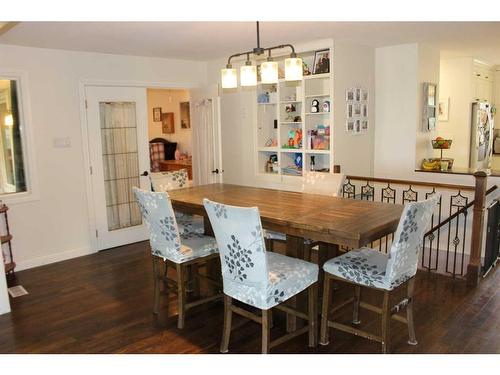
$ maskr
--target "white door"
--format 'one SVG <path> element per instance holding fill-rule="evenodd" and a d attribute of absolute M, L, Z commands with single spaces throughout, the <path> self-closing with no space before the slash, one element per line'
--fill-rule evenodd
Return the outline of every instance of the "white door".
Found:
<path fill-rule="evenodd" d="M 192 125 L 193 171 L 193 184 L 198 185 L 222 182 L 223 174 L 221 148 L 221 139 L 220 98 L 218 94 L 218 85 L 213 85 L 205 88 L 199 88 L 190 90 L 190 114 Z"/>
<path fill-rule="evenodd" d="M 148 239 L 148 235 L 132 191 L 132 186 L 139 186 L 144 189 L 149 189 L 148 177 L 141 176 L 143 172 L 150 170 L 147 116 L 146 88 L 87 86 L 85 91 L 87 110 L 88 141 L 91 166 L 91 178 L 93 207 L 96 233 L 96 251 Z"/>

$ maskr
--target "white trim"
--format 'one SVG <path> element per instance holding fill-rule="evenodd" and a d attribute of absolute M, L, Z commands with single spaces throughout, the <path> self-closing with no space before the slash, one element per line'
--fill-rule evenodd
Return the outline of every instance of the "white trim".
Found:
<path fill-rule="evenodd" d="M 82 148 L 84 163 L 85 179 L 88 214 L 89 232 L 89 241 L 90 243 L 89 254 L 97 252 L 96 224 L 92 186 L 92 180 L 90 174 L 90 168 L 91 164 L 90 159 L 89 148 L 88 129 L 86 103 L 86 87 L 91 86 L 126 87 L 161 88 L 166 89 L 190 89 L 203 86 L 202 84 L 157 82 L 156 83 L 140 81 L 121 81 L 103 80 L 81 79 L 79 83 L 80 117 L 80 123 L 82 139 Z"/>
<path fill-rule="evenodd" d="M 20 261 L 16 262 L 16 272 L 19 271 L 36 267 L 66 260 L 82 256 L 88 255 L 93 253 L 90 247 L 81 247 L 83 248 L 78 248 L 46 255 L 24 261 Z"/>
<path fill-rule="evenodd" d="M 35 150 L 32 118 L 29 94 L 29 86 L 26 72 L 20 71 L 4 70 L 0 69 L 0 76 L 3 78 L 16 80 L 18 83 L 18 107 L 21 126 L 20 128 L 25 175 L 27 190 L 26 192 L 7 194 L 1 194 L 0 197 L 5 203 L 11 205 L 39 200 L 38 180 L 36 170 L 36 166 L 34 156 L 36 154 Z"/>

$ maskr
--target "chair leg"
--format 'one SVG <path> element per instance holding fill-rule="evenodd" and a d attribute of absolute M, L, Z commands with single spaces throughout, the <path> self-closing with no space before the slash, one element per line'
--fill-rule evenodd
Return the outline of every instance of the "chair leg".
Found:
<path fill-rule="evenodd" d="M 305 244 L 304 249 L 304 257 L 303 259 L 309 262 L 311 262 L 312 252 L 312 248 L 310 244 Z"/>
<path fill-rule="evenodd" d="M 317 345 L 317 289 L 318 285 L 316 281 L 314 284 L 309 287 L 308 294 L 308 316 L 309 322 L 308 326 L 309 340 L 309 347 L 316 347 Z"/>
<path fill-rule="evenodd" d="M 232 320 L 232 298 L 224 294 L 224 318 L 223 333 L 220 351 L 223 353 L 228 353 L 228 348 L 231 330 Z"/>
<path fill-rule="evenodd" d="M 200 285 L 199 272 L 199 268 L 198 264 L 192 264 L 191 267 L 192 275 L 191 275 L 193 294 L 196 298 L 200 296 Z"/>
<path fill-rule="evenodd" d="M 269 315 L 270 310 L 262 310 L 262 354 L 268 354 L 269 352 L 270 338 L 270 323 L 269 319 L 270 313 Z"/>
<path fill-rule="evenodd" d="M 159 259 L 155 256 L 153 256 L 152 259 L 153 264 L 154 286 L 153 310 L 153 314 L 158 315 L 159 313 L 160 291 L 160 280 L 161 274 L 159 268 Z"/>
<path fill-rule="evenodd" d="M 391 318 L 390 293 L 389 291 L 384 291 L 383 303 L 382 310 L 382 354 L 386 354 L 390 352 L 390 322 Z"/>
<path fill-rule="evenodd" d="M 353 315 L 352 324 L 358 325 L 362 322 L 359 319 L 359 307 L 360 303 L 361 287 L 356 285 L 354 288 L 354 296 L 353 311 Z"/>
<path fill-rule="evenodd" d="M 184 272 L 185 271 L 184 266 L 180 264 L 176 264 L 178 293 L 178 329 L 184 329 L 185 312 L 185 308 L 186 300 L 185 302 L 186 294 L 186 282 Z"/>
<path fill-rule="evenodd" d="M 329 274 L 325 272 L 324 276 L 323 299 L 322 306 L 321 321 L 320 344 L 323 345 L 329 345 L 329 338 L 328 315 L 329 306 L 330 288 L 330 284 L 331 280 Z"/>
<path fill-rule="evenodd" d="M 413 345 L 417 345 L 418 343 L 416 339 L 414 324 L 413 314 L 414 294 L 414 283 L 415 279 L 413 278 L 409 281 L 408 285 L 408 289 L 407 296 L 409 300 L 406 311 L 407 313 L 408 328 L 409 334 L 409 339 L 408 344 Z"/>

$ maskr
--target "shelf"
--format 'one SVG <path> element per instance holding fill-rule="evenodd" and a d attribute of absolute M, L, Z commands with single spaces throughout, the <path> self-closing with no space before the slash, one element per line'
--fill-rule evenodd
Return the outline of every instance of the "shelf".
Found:
<path fill-rule="evenodd" d="M 300 124 L 303 122 L 280 122 L 280 124 Z"/>
<path fill-rule="evenodd" d="M 300 174 L 291 174 L 282 172 L 281 174 L 282 176 L 291 177 L 302 177 L 302 173 Z"/>
<path fill-rule="evenodd" d="M 259 147 L 258 150 L 260 152 L 276 152 L 278 151 L 278 147 Z"/>
<path fill-rule="evenodd" d="M 320 74 L 304 76 L 303 78 L 304 80 L 315 79 L 329 79 L 330 77 L 330 73 L 323 73 L 325 74 Z"/>
<path fill-rule="evenodd" d="M 278 151 L 282 152 L 291 153 L 300 153 L 304 151 L 304 149 L 302 148 L 297 149 L 287 148 L 282 148 Z"/>
<path fill-rule="evenodd" d="M 278 103 L 256 103 L 259 105 L 275 105 Z"/>
<path fill-rule="evenodd" d="M 294 100 L 288 100 L 290 101 L 284 100 L 286 101 L 280 101 L 281 104 L 289 104 L 298 103 L 302 103 L 302 101 Z"/>
<path fill-rule="evenodd" d="M 327 115 L 331 113 L 332 112 L 319 112 L 313 113 L 309 112 L 305 114 L 308 115 Z"/>
<path fill-rule="evenodd" d="M 316 94 L 312 95 L 305 95 L 306 98 L 324 97 L 330 97 L 330 94 Z"/>
<path fill-rule="evenodd" d="M 306 150 L 305 152 L 309 154 L 328 154 L 326 155 L 330 154 L 331 150 Z"/>

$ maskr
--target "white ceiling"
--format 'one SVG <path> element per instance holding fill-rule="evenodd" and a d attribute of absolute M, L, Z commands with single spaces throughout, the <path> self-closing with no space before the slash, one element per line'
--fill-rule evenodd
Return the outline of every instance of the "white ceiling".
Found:
<path fill-rule="evenodd" d="M 249 22 L 21 22 L 0 35 L 0 43 L 49 48 L 130 55 L 202 60 L 210 60 L 252 48 L 256 45 L 255 23 Z M 294 43 L 325 38 L 333 38 L 376 47 L 406 43 L 428 43 L 440 49 L 443 57 L 471 56 L 500 65 L 500 22 L 261 22 L 261 45 L 268 46 L 283 43 Z"/>

